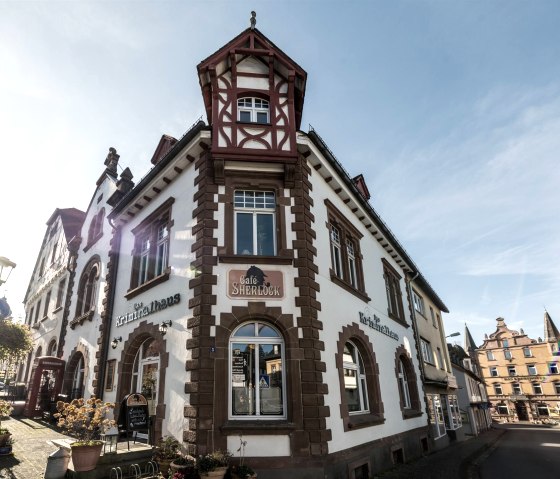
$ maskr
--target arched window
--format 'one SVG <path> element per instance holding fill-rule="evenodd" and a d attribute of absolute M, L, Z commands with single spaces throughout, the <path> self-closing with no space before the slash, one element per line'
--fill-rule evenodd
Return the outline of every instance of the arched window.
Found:
<path fill-rule="evenodd" d="M 42 356 L 42 348 L 40 345 L 37 349 L 35 357 L 38 358 Z"/>
<path fill-rule="evenodd" d="M 344 378 L 345 393 L 348 407 L 350 414 L 369 412 L 369 403 L 367 391 L 367 385 L 364 364 L 363 360 L 358 350 L 354 344 L 350 341 L 345 343 L 343 356 Z"/>
<path fill-rule="evenodd" d="M 78 291 L 77 302 L 76 317 L 79 317 L 95 309 L 96 290 L 100 271 L 100 266 L 98 260 L 92 260 L 86 267 L 83 272 L 79 282 Z"/>
<path fill-rule="evenodd" d="M 286 417 L 284 350 L 284 343 L 281 336 L 277 330 L 262 322 L 257 321 L 244 324 L 234 331 L 230 339 L 229 349 L 230 391 L 230 419 L 282 419 Z"/>
<path fill-rule="evenodd" d="M 238 99 L 238 121 L 243 122 L 250 123 L 269 124 L 269 101 L 260 98 L 248 97 Z"/>
<path fill-rule="evenodd" d="M 420 401 L 417 384 L 417 377 L 410 357 L 409 350 L 403 344 L 397 348 L 395 355 L 395 370 L 398 388 L 401 409 L 404 419 L 418 416 L 422 414 Z"/>
<path fill-rule="evenodd" d="M 401 402 L 404 408 L 410 408 L 411 406 L 410 394 L 407 376 L 405 367 L 403 363 L 402 359 L 399 359 L 398 364 L 398 377 L 399 393 L 401 398 Z"/>
<path fill-rule="evenodd" d="M 130 392 L 139 392 L 147 398 L 151 416 L 155 414 L 155 408 L 158 399 L 159 371 L 160 362 L 159 353 L 156 342 L 154 338 L 150 338 L 143 342 L 136 354 L 133 366 Z"/>
<path fill-rule="evenodd" d="M 75 353 L 79 355 L 78 360 L 76 364 L 72 381 L 71 395 L 71 399 L 75 399 L 83 397 L 84 380 L 85 364 L 83 355 L 80 353 Z"/>
<path fill-rule="evenodd" d="M 56 348 L 57 344 L 56 339 L 52 339 L 50 343 L 49 344 L 47 351 L 47 356 L 56 356 Z"/>
<path fill-rule="evenodd" d="M 103 230 L 103 222 L 105 214 L 105 209 L 101 207 L 101 209 L 92 219 L 88 231 L 88 235 L 87 246 L 91 246 L 95 242 L 102 236 Z"/>

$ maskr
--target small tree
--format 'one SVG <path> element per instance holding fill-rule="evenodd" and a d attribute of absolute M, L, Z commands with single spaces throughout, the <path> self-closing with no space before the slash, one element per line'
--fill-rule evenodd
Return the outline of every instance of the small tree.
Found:
<path fill-rule="evenodd" d="M 3 362 L 7 367 L 15 366 L 20 362 L 24 360 L 26 356 L 33 348 L 33 342 L 30 330 L 27 325 L 16 323 L 10 320 L 0 320 L 0 362 Z"/>

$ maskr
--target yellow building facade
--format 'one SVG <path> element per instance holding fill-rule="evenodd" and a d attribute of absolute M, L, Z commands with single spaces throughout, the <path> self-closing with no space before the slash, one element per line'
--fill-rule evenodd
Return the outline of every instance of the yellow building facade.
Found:
<path fill-rule="evenodd" d="M 497 327 L 495 332 L 486 336 L 483 345 L 477 349 L 478 360 L 486 385 L 493 420 L 499 422 L 515 422 L 520 421 L 547 422 L 560 420 L 560 373 L 558 344 L 560 335 L 549 314 L 545 312 L 544 321 L 544 338 L 530 339 L 522 330 L 516 331 L 508 328 L 503 318 L 497 318 Z"/>

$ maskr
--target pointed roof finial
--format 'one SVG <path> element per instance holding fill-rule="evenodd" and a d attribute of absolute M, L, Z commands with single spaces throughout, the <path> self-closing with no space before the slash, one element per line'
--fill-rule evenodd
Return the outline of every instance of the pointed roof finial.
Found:
<path fill-rule="evenodd" d="M 251 11 L 250 26 L 251 30 L 254 30 L 256 26 L 256 13 L 255 11 Z"/>

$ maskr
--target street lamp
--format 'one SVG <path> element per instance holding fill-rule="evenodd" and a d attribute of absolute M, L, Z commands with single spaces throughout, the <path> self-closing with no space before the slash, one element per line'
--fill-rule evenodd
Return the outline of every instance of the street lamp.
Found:
<path fill-rule="evenodd" d="M 12 270 L 12 269 L 16 267 L 16 263 L 12 262 L 8 258 L 4 257 L 0 257 L 0 286 L 4 284 L 8 279 Z"/>
<path fill-rule="evenodd" d="M 455 332 L 451 334 L 447 336 L 446 337 L 446 338 L 459 336 L 462 334 L 459 332 Z"/>

